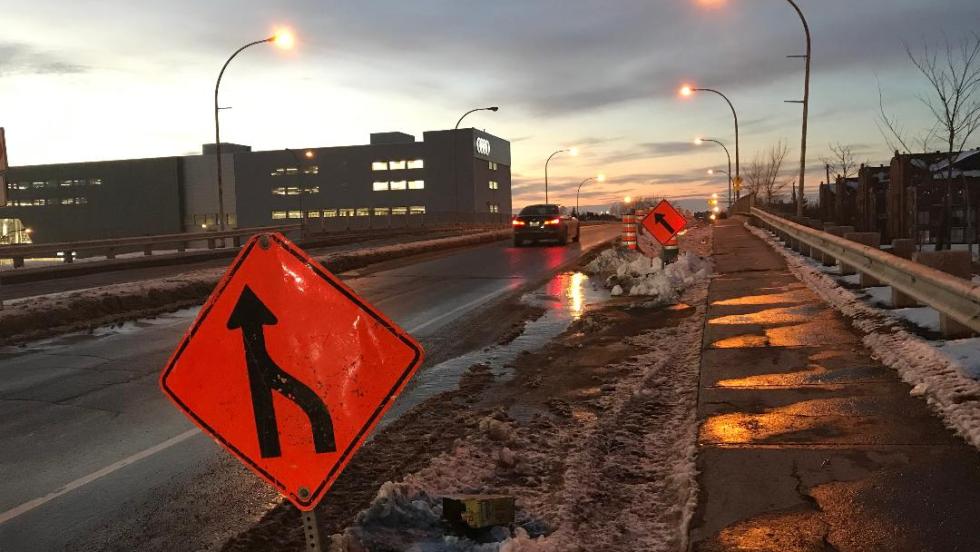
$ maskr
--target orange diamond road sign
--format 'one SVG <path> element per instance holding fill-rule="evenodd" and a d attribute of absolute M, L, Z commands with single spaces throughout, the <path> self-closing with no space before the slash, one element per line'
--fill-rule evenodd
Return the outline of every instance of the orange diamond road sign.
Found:
<path fill-rule="evenodd" d="M 170 360 L 159 381 L 164 392 L 194 422 L 304 512 L 313 510 L 424 359 L 420 344 L 280 234 L 264 234 L 250 239 L 211 295 Z"/>
<path fill-rule="evenodd" d="M 687 225 L 687 219 L 679 212 L 667 201 L 663 199 L 644 219 L 642 223 L 645 229 L 656 239 L 663 245 L 667 245 L 677 234 L 685 229 Z"/>

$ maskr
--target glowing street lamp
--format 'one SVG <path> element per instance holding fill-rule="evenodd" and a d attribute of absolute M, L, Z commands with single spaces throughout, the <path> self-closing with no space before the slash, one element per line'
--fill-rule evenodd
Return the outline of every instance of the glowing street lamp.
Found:
<path fill-rule="evenodd" d="M 577 216 L 581 215 L 580 214 L 579 205 L 579 197 L 580 191 L 583 185 L 591 181 L 596 181 L 601 183 L 606 181 L 606 176 L 603 174 L 599 174 L 595 177 L 591 177 L 584 180 L 578 185 L 576 196 L 576 207 L 575 211 Z"/>
<path fill-rule="evenodd" d="M 579 151 L 578 147 L 572 147 L 567 149 L 560 149 L 556 151 L 549 156 L 546 161 L 545 168 L 545 203 L 548 204 L 549 203 L 548 186 L 548 167 L 552 159 L 557 155 L 563 153 L 568 153 L 573 157 L 578 155 Z"/>
<path fill-rule="evenodd" d="M 712 139 L 708 139 L 697 137 L 694 143 L 699 146 L 707 142 L 715 143 L 723 148 L 726 154 L 728 161 L 728 174 L 727 172 L 729 183 L 729 205 L 731 208 L 732 202 L 732 195 L 733 183 L 731 173 L 731 156 L 725 144 L 720 141 Z"/>
<path fill-rule="evenodd" d="M 740 143 L 738 116 L 733 104 L 726 95 L 716 90 L 707 88 L 700 88 L 685 84 L 679 89 L 679 94 L 683 97 L 691 97 L 697 92 L 708 92 L 713 93 L 723 98 L 729 106 L 733 115 L 735 132 L 735 179 L 740 181 L 740 164 L 739 141 Z"/>
<path fill-rule="evenodd" d="M 217 190 L 219 214 L 219 230 L 226 230 L 226 220 L 223 197 L 223 187 L 221 153 L 220 125 L 219 116 L 219 90 L 223 74 L 232 60 L 244 50 L 252 46 L 265 43 L 271 43 L 282 49 L 291 49 L 295 43 L 294 35 L 287 29 L 279 29 L 271 36 L 264 39 L 248 43 L 238 49 L 229 57 L 220 70 L 215 86 L 214 99 L 215 141 L 215 147 L 217 171 Z"/>

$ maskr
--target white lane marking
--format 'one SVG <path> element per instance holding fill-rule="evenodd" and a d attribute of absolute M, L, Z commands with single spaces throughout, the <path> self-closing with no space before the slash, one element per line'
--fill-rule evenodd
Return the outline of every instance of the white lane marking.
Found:
<path fill-rule="evenodd" d="M 474 308 L 499 296 L 512 291 L 515 286 L 509 286 L 505 288 L 486 295 L 449 311 L 407 330 L 411 334 L 415 334 L 428 327 L 467 310 Z"/>
<path fill-rule="evenodd" d="M 37 508 L 48 502 L 134 463 L 167 449 L 200 433 L 200 429 L 194 428 L 156 445 L 134 454 L 96 471 L 68 483 L 59 489 L 43 496 L 24 503 L 0 514 L 0 524 L 5 523 Z"/>

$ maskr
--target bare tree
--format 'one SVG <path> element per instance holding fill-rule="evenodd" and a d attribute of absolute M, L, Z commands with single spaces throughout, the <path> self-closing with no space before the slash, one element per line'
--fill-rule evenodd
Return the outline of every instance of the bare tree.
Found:
<path fill-rule="evenodd" d="M 845 179 L 856 176 L 856 171 L 858 164 L 855 159 L 853 150 L 853 146 L 843 144 L 839 142 L 835 144 L 828 144 L 828 148 L 833 155 L 832 157 L 823 157 L 821 160 L 836 174 Z"/>
<path fill-rule="evenodd" d="M 929 110 L 935 121 L 935 126 L 926 135 L 942 141 L 946 155 L 946 178 L 940 222 L 940 232 L 937 238 L 936 249 L 948 249 L 951 245 L 951 228 L 952 192 L 955 162 L 958 154 L 964 150 L 972 137 L 980 127 L 980 34 L 974 33 L 954 45 L 947 38 L 942 49 L 935 49 L 924 43 L 922 54 L 917 56 L 907 45 L 906 50 L 912 63 L 929 83 L 929 94 L 920 96 L 920 100 Z M 886 117 L 882 100 L 882 123 L 892 137 L 908 151 L 908 147 L 902 130 L 894 119 Z"/>
<path fill-rule="evenodd" d="M 755 194 L 759 201 L 769 206 L 782 196 L 787 186 L 790 186 L 793 180 L 784 180 L 781 175 L 783 164 L 789 152 L 789 148 L 784 140 L 780 140 L 777 144 L 770 147 L 767 151 L 759 153 L 747 166 L 747 170 L 743 171 L 745 178 L 745 186 L 748 191 Z"/>

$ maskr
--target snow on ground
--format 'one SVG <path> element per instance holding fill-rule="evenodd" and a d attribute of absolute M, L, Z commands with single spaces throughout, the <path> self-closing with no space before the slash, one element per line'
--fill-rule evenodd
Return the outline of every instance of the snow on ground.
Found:
<path fill-rule="evenodd" d="M 643 296 L 655 298 L 651 304 L 668 305 L 676 302 L 681 292 L 697 281 L 707 278 L 710 273 L 710 260 L 697 254 L 700 248 L 695 246 L 693 251 L 683 251 L 675 262 L 667 265 L 658 257 L 652 257 L 638 251 L 628 249 L 622 246 L 617 246 L 605 250 L 582 270 L 596 279 L 604 282 L 606 287 L 612 290 L 612 296 Z M 685 242 L 697 245 L 698 240 L 709 230 L 702 228 L 694 228 L 686 237 Z"/>
<path fill-rule="evenodd" d="M 419 470 L 382 485 L 375 498 L 343 532 L 331 536 L 331 552 L 406 550 L 432 552 L 559 552 L 579 550 L 642 552 L 686 550 L 688 525 L 696 506 L 697 391 L 707 286 L 708 262 L 692 255 L 674 271 L 646 258 L 612 249 L 597 257 L 595 271 L 631 287 L 643 286 L 657 293 L 654 302 L 641 293 L 635 303 L 620 299 L 579 319 L 570 329 L 542 349 L 517 360 L 514 379 L 500 380 L 458 410 L 446 410 L 447 416 L 481 416 L 472 431 Z M 441 520 L 441 497 L 461 494 L 502 494 L 516 497 L 517 515 L 514 527 L 499 527 L 472 539 L 448 534 Z M 707 255 L 711 243 L 708 229 L 687 248 Z M 672 297 L 685 302 L 667 309 L 651 308 Z M 443 410 L 456 405 L 439 403 Z"/>
<path fill-rule="evenodd" d="M 875 306 L 884 302 L 884 292 L 878 291 L 869 294 L 869 300 L 855 292 L 844 288 L 812 260 L 787 249 L 771 233 L 746 225 L 750 231 L 766 241 L 784 256 L 791 271 L 826 301 L 850 318 L 854 326 L 865 334 L 863 341 L 880 361 L 896 370 L 905 382 L 913 386 L 911 393 L 925 398 L 930 406 L 938 412 L 947 425 L 975 447 L 980 448 L 980 338 L 939 341 L 928 341 L 907 331 L 900 318 L 928 328 L 938 328 L 938 313 L 927 308 L 884 310 Z"/>

